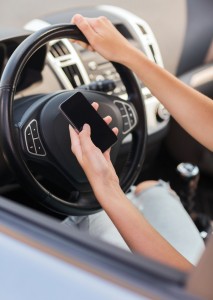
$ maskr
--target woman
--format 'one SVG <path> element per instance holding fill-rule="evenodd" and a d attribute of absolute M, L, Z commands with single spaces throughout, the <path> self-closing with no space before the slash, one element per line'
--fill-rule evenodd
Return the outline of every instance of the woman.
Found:
<path fill-rule="evenodd" d="M 149 182 L 143 183 L 138 186 L 132 200 L 135 206 L 129 200 L 120 188 L 118 178 L 111 163 L 109 150 L 102 154 L 100 150 L 94 146 L 90 138 L 90 125 L 85 124 L 82 131 L 78 134 L 70 127 L 72 150 L 86 174 L 97 199 L 131 250 L 148 256 L 159 261 L 188 271 L 196 261 L 204 248 L 203 243 L 195 227 L 174 194 L 161 182 Z M 210 99 L 185 85 L 172 75 L 152 62 L 140 51 L 132 46 L 115 28 L 109 20 L 103 17 L 93 19 L 85 18 L 80 15 L 75 15 L 72 21 L 83 33 L 89 42 L 89 46 L 81 42 L 74 41 L 92 51 L 97 51 L 108 60 L 120 63 L 131 69 L 150 90 L 155 97 L 161 102 L 181 126 L 197 140 L 209 149 L 213 151 L 213 140 L 210 132 L 213 127 L 213 103 Z M 111 121 L 110 117 L 104 118 L 107 123 Z M 142 203 L 143 207 L 142 213 L 138 208 Z M 69 223 L 72 218 L 70 216 L 65 223 Z M 152 191 L 158 189 L 154 197 Z M 164 225 L 162 227 L 162 220 L 165 216 Z M 194 258 L 189 252 L 195 252 Z M 92 104 L 97 110 L 97 103 Z M 147 199 L 147 192 L 152 194 Z M 163 209 L 169 210 L 162 214 Z M 117 133 L 117 129 L 113 128 L 114 132 Z"/>

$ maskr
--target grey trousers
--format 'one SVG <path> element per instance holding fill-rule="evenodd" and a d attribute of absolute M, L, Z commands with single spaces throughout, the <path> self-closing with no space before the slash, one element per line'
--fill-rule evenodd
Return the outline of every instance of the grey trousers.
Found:
<path fill-rule="evenodd" d="M 185 210 L 175 192 L 171 190 L 169 184 L 161 180 L 154 186 L 146 189 L 136 196 L 134 192 L 135 187 L 132 187 L 131 192 L 126 195 L 130 200 L 141 212 L 148 221 L 171 245 L 195 266 L 204 250 L 204 244 L 196 227 L 190 217 Z M 93 215 L 77 217 L 75 216 L 68 216 L 62 223 L 71 229 L 76 228 L 81 231 L 86 231 L 92 236 L 99 238 L 118 247 L 120 247 L 128 251 L 130 251 L 127 245 L 118 231 L 110 219 L 104 211 L 102 211 Z"/>

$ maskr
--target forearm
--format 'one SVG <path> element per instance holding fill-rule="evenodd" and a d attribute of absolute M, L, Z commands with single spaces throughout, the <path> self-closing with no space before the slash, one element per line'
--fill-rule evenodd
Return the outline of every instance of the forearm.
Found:
<path fill-rule="evenodd" d="M 109 157 L 109 151 L 107 151 L 103 154 L 92 142 L 90 136 L 91 133 L 89 125 L 85 124 L 82 130 L 79 134 L 70 126 L 71 144 L 72 151 L 85 172 L 97 199 L 112 221 L 130 248 L 134 251 L 150 257 L 163 263 L 186 270 L 189 270 L 192 266 L 189 262 L 168 243 L 145 219 L 141 214 L 131 203 L 126 197 L 119 185 L 119 181 Z"/>
<path fill-rule="evenodd" d="M 212 151 L 213 149 L 213 141 L 211 132 L 213 125 L 213 104 L 211 99 L 196 91 L 183 83 L 168 72 L 149 60 L 142 52 L 132 47 L 128 51 L 128 55 L 126 55 L 121 58 L 121 62 L 131 69 L 150 90 L 155 97 L 162 103 L 181 126 L 190 134 L 201 143 Z"/>
<path fill-rule="evenodd" d="M 211 150 L 213 150 L 213 141 L 211 132 L 213 125 L 213 103 L 209 98 L 197 92 L 177 79 L 172 75 L 151 61 L 140 51 L 132 46 L 115 28 L 110 21 L 103 17 L 92 19 L 84 18 L 81 16 L 77 15 L 73 17 L 73 21 L 85 35 L 90 43 L 90 47 L 98 52 L 107 59 L 118 62 L 125 65 L 135 73 L 144 83 L 150 90 L 155 97 L 163 104 L 182 127 L 198 141 Z"/>
<path fill-rule="evenodd" d="M 118 185 L 110 185 L 106 188 L 96 184 L 94 188 L 96 196 L 98 200 L 124 239 L 132 251 L 136 252 L 171 266 L 185 270 L 189 270 L 193 267 L 189 262 L 166 241 L 146 220 L 143 216 L 132 204 L 127 198 Z"/>

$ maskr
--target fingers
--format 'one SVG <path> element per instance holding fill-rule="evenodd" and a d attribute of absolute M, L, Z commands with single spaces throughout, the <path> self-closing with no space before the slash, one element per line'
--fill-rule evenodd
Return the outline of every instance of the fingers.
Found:
<path fill-rule="evenodd" d="M 81 163 L 82 157 L 81 147 L 78 134 L 73 128 L 70 124 L 69 126 L 69 130 L 71 143 L 71 150 L 78 160 L 80 164 Z"/>
<path fill-rule="evenodd" d="M 106 159 L 106 160 L 111 162 L 110 157 L 111 148 L 110 148 L 106 150 L 104 154 L 104 155 Z M 112 130 L 117 137 L 119 131 L 117 127 L 114 127 Z"/>
<path fill-rule="evenodd" d="M 72 18 L 72 21 L 86 37 L 90 46 L 86 46 L 86 44 L 81 42 L 76 42 L 86 48 L 93 51 L 97 51 L 97 52 L 108 60 L 112 61 L 121 62 L 126 56 L 131 45 L 127 40 L 115 27 L 107 18 L 102 16 L 97 18 L 86 18 L 78 14 Z"/>
<path fill-rule="evenodd" d="M 91 41 L 93 36 L 97 35 L 89 23 L 88 20 L 79 14 L 76 14 L 72 19 L 72 23 L 76 25 L 81 30 L 88 40 L 90 44 L 92 44 Z"/>
<path fill-rule="evenodd" d="M 91 104 L 96 111 L 98 110 L 99 106 L 100 105 L 96 102 L 94 102 Z"/>
<path fill-rule="evenodd" d="M 80 41 L 72 39 L 70 39 L 71 42 L 79 45 L 83 48 L 84 48 L 90 51 L 94 51 L 93 47 L 87 43 Z"/>
<path fill-rule="evenodd" d="M 112 120 L 112 117 L 111 116 L 107 116 L 103 118 L 103 119 L 108 126 L 111 122 Z"/>
<path fill-rule="evenodd" d="M 78 135 L 76 131 L 75 131 L 71 125 L 69 125 L 69 130 L 71 142 L 71 147 L 76 146 L 74 145 L 78 144 Z M 73 149 L 72 150 L 73 152 Z"/>
<path fill-rule="evenodd" d="M 82 31 L 89 41 L 88 35 L 89 37 L 94 31 L 87 20 L 87 19 L 82 16 L 78 14 L 77 14 L 72 18 L 71 23 L 76 25 Z M 86 49 L 90 51 L 94 51 L 94 49 L 90 44 L 80 41 L 72 39 L 69 40 L 73 43 L 75 43 Z"/>
<path fill-rule="evenodd" d="M 112 130 L 115 134 L 117 136 L 119 131 L 117 127 L 114 127 Z"/>
<path fill-rule="evenodd" d="M 106 124 L 110 125 L 108 124 L 110 124 L 112 120 L 111 116 L 107 116 L 102 119 L 106 122 Z M 98 110 L 99 106 L 100 105 L 96 102 L 94 102 L 91 104 L 96 111 Z"/>
<path fill-rule="evenodd" d="M 74 154 L 77 158 L 80 164 L 82 161 L 82 152 L 85 152 L 93 150 L 97 147 L 92 143 L 91 137 L 90 139 L 91 134 L 91 130 L 89 125 L 88 124 L 84 124 L 82 131 L 78 133 L 70 126 L 69 126 L 71 141 L 71 149 Z M 102 119 L 109 125 L 110 124 L 112 120 L 112 116 L 107 116 Z M 105 158 L 110 161 L 110 152 L 111 148 L 104 153 Z M 97 111 L 99 107 L 99 105 L 96 101 L 91 104 L 96 111 Z M 118 128 L 116 127 L 115 126 L 112 130 L 117 137 L 118 134 Z"/>
<path fill-rule="evenodd" d="M 71 140 L 72 145 L 78 142 L 78 135 L 76 131 L 75 131 L 71 125 L 69 125 L 69 129 Z"/>
<path fill-rule="evenodd" d="M 88 124 L 84 124 L 82 131 L 79 133 L 79 137 L 82 153 L 86 153 L 95 150 L 97 148 L 93 143 L 90 136 L 91 136 L 91 129 L 89 125 Z"/>
<path fill-rule="evenodd" d="M 83 129 L 84 133 L 85 131 L 86 136 L 89 136 L 90 138 L 91 133 L 91 129 L 89 124 L 84 124 Z"/>

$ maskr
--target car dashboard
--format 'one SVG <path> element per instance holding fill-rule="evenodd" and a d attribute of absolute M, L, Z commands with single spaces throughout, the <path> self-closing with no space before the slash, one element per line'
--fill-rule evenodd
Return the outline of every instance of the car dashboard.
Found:
<path fill-rule="evenodd" d="M 104 80 L 108 80 L 114 84 L 108 93 L 113 94 L 125 99 L 126 95 L 124 86 L 121 81 L 119 75 L 111 63 L 107 61 L 97 53 L 89 51 L 66 39 L 52 41 L 48 46 L 40 49 L 30 60 L 23 73 L 23 77 L 19 80 L 19 84 L 16 97 L 24 96 L 38 92 L 50 92 L 55 90 L 64 89 L 70 90 L 99 81 L 98 85 L 91 86 L 91 89 L 102 90 L 101 83 Z M 101 6 L 93 9 L 89 8 L 84 8 L 82 12 L 78 10 L 81 14 L 97 17 L 95 16 L 105 15 L 109 18 L 120 32 L 124 36 L 137 48 L 143 51 L 149 59 L 163 67 L 163 64 L 159 48 L 153 32 L 147 23 L 133 14 L 122 9 L 108 6 Z M 159 102 L 144 85 L 141 81 L 140 83 L 142 94 L 145 102 L 148 122 L 148 134 L 150 135 L 164 128 L 168 124 L 169 114 Z M 63 13 L 50 16 L 45 19 L 36 19 L 26 24 L 25 28 L 29 31 L 34 31 L 53 24 L 69 22 L 75 11 L 71 10 Z M 0 64 L 1 71 L 12 53 L 24 37 L 17 37 L 1 41 L 0 46 L 1 59 Z M 27 76 L 29 72 L 31 72 L 30 76 Z"/>

